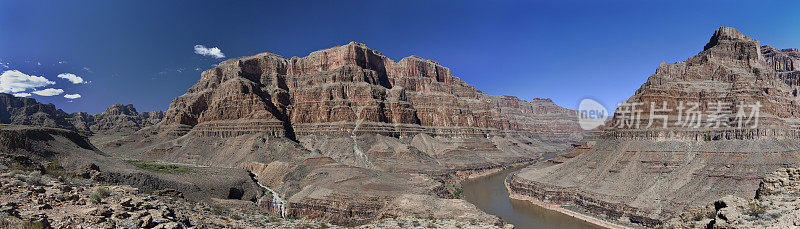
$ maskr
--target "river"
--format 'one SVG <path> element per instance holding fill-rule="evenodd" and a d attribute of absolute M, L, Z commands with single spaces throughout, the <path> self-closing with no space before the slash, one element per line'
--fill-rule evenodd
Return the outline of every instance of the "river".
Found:
<path fill-rule="evenodd" d="M 480 209 L 490 214 L 498 216 L 507 222 L 514 225 L 519 229 L 550 228 L 557 229 L 578 229 L 599 228 L 599 227 L 563 214 L 537 206 L 527 201 L 512 199 L 509 198 L 509 194 L 504 184 L 504 179 L 513 172 L 523 168 L 521 167 L 512 168 L 487 176 L 467 180 L 461 183 L 463 190 L 462 195 L 463 199 L 475 205 Z"/>

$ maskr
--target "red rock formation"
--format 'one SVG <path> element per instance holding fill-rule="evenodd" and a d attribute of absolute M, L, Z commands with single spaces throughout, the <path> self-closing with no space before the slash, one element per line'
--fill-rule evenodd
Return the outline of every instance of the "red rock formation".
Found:
<path fill-rule="evenodd" d="M 203 72 L 201 80 L 184 95 L 175 99 L 167 112 L 165 124 L 196 125 L 224 120 L 235 120 L 243 126 L 258 126 L 279 136 L 283 134 L 291 137 L 294 132 L 300 137 L 321 132 L 349 133 L 354 126 L 365 125 L 359 132 L 373 132 L 398 136 L 422 133 L 437 135 L 463 135 L 467 136 L 498 135 L 510 132 L 529 136 L 539 134 L 551 140 L 562 142 L 578 139 L 580 130 L 573 122 L 560 120 L 574 120 L 573 111 L 558 107 L 549 100 L 523 101 L 513 97 L 493 96 L 480 92 L 451 74 L 449 69 L 432 61 L 413 56 L 395 62 L 362 44 L 353 43 L 314 52 L 305 57 L 288 59 L 269 53 L 224 61 L 214 68 Z M 564 136 L 555 137 L 550 134 L 556 130 Z M 550 117 L 547 121 L 539 120 L 540 116 Z M 286 132 L 275 131 L 280 127 L 286 128 Z M 248 125 L 251 120 L 261 124 Z"/>
<path fill-rule="evenodd" d="M 759 42 L 729 27 L 723 27 L 715 32 L 703 51 L 686 61 L 672 64 L 662 63 L 657 70 L 625 103 L 640 103 L 641 115 L 633 119 L 630 112 L 619 107 L 611 123 L 589 142 L 593 147 L 560 164 L 542 168 L 529 168 L 515 175 L 508 183 L 513 194 L 528 196 L 553 203 L 574 205 L 594 213 L 649 226 L 656 226 L 687 208 L 703 205 L 726 195 L 752 197 L 765 174 L 782 167 L 800 164 L 800 134 L 796 129 L 800 116 L 796 91 L 798 54 L 796 49 L 777 49 L 767 46 L 761 46 Z M 720 126 L 705 117 L 695 125 L 687 126 L 677 122 L 679 114 L 687 115 L 676 108 L 690 102 L 700 102 L 698 110 L 704 116 L 715 112 L 710 104 L 722 102 L 724 111 L 719 118 Z M 758 126 L 748 125 L 738 128 L 736 121 L 738 103 L 761 105 Z M 624 120 L 639 121 L 640 125 L 614 125 Z M 661 109 L 665 105 L 673 110 L 651 110 L 650 103 Z M 667 117 L 666 129 L 661 117 Z M 655 122 L 648 128 L 651 117 Z"/>

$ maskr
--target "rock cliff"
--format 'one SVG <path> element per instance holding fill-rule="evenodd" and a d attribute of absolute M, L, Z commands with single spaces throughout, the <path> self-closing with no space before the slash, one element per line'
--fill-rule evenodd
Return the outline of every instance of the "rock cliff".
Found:
<path fill-rule="evenodd" d="M 313 52 L 305 57 L 286 58 L 268 53 L 227 60 L 202 73 L 198 82 L 170 104 L 162 122 L 102 146 L 103 150 L 120 156 L 213 166 L 244 168 L 254 173 L 261 184 L 271 187 L 282 197 L 281 204 L 271 200 L 269 207 L 282 214 L 315 217 L 341 223 L 364 223 L 380 218 L 399 216 L 449 218 L 502 224 L 498 218 L 487 215 L 462 200 L 451 199 L 455 182 L 471 174 L 495 170 L 504 166 L 536 160 L 542 153 L 562 150 L 582 136 L 575 112 L 558 106 L 548 99 L 522 100 L 515 97 L 489 95 L 474 89 L 437 62 L 414 56 L 396 62 L 362 44 L 353 43 Z"/>
<path fill-rule="evenodd" d="M 610 218 L 650 226 L 658 225 L 687 208 L 710 202 L 727 195 L 750 197 L 754 195 L 761 179 L 768 173 L 782 167 L 798 164 L 800 143 L 797 129 L 799 112 L 796 91 L 798 55 L 796 49 L 777 49 L 766 46 L 732 28 L 722 27 L 716 31 L 702 51 L 694 57 L 679 63 L 662 63 L 641 87 L 616 110 L 613 120 L 591 142 L 592 147 L 576 153 L 573 158 L 552 166 L 525 169 L 512 178 L 509 185 L 513 192 L 550 202 L 573 205 Z M 760 114 L 748 123 L 738 110 L 741 105 L 760 106 Z M 744 114 L 752 114 L 752 107 L 745 107 Z M 690 109 L 695 118 L 688 116 Z"/>
<path fill-rule="evenodd" d="M 179 124 L 192 126 L 194 131 L 205 134 L 230 136 L 258 131 L 270 132 L 274 135 L 301 139 L 306 136 L 323 133 L 327 134 L 376 133 L 395 137 L 415 135 L 421 133 L 437 136 L 476 136 L 480 137 L 513 134 L 541 137 L 545 140 L 561 143 L 578 139 L 581 134 L 575 122 L 574 112 L 557 106 L 548 99 L 538 99 L 528 102 L 509 96 L 493 96 L 478 91 L 458 78 L 451 75 L 450 70 L 433 61 L 411 56 L 396 62 L 362 44 L 353 42 L 348 44 L 314 52 L 305 57 L 286 58 L 268 53 L 224 61 L 214 68 L 203 72 L 200 80 L 183 95 L 173 100 L 166 114 L 166 125 Z"/>

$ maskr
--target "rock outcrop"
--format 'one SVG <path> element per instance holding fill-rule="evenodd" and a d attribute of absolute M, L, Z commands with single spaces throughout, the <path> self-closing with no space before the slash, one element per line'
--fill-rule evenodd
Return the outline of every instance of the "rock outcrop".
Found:
<path fill-rule="evenodd" d="M 702 52 L 686 61 L 677 63 L 662 63 L 634 95 L 618 108 L 612 121 L 591 142 L 592 147 L 557 165 L 525 169 L 513 177 L 509 183 L 512 192 L 549 202 L 573 205 L 606 217 L 651 226 L 662 224 L 664 220 L 679 214 L 684 209 L 713 201 L 727 195 L 750 197 L 754 195 L 761 179 L 768 173 L 782 167 L 800 164 L 800 143 L 797 128 L 800 115 L 796 90 L 798 54 L 795 49 L 780 50 L 766 46 L 732 28 L 723 27 L 716 31 Z M 738 108 L 743 105 L 760 106 L 760 114 L 748 123 L 740 115 Z M 687 116 L 689 109 L 704 118 Z M 743 114 L 752 114 L 752 107 L 746 107 Z"/>
<path fill-rule="evenodd" d="M 736 196 L 726 196 L 705 206 L 688 209 L 679 216 L 668 221 L 666 228 L 794 228 L 800 226 L 800 201 L 797 197 L 800 193 L 800 168 L 783 168 L 767 175 L 761 182 L 754 198 L 744 198 Z"/>

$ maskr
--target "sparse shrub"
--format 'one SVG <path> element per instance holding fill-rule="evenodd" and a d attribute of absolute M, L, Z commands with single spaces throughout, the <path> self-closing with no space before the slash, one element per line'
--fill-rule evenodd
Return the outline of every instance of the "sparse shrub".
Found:
<path fill-rule="evenodd" d="M 463 191 L 463 189 L 459 187 L 457 187 L 454 192 L 453 195 L 455 199 L 460 199 Z"/>
<path fill-rule="evenodd" d="M 10 173 L 11 176 L 15 176 L 19 174 L 24 174 L 25 172 L 21 170 L 15 169 L 16 170 L 12 170 Z"/>
<path fill-rule="evenodd" d="M 32 171 L 27 177 L 25 181 L 27 183 L 31 185 L 37 186 L 41 186 L 44 185 L 44 182 L 42 182 L 42 177 L 41 172 L 37 171 Z"/>
<path fill-rule="evenodd" d="M 14 187 L 21 186 L 23 182 L 17 179 L 15 179 L 10 182 L 9 183 L 10 186 Z"/>
<path fill-rule="evenodd" d="M 716 217 L 716 213 L 712 211 L 698 211 L 700 212 L 696 212 L 692 217 L 692 220 L 695 221 L 700 221 L 706 218 L 714 219 Z"/>
<path fill-rule="evenodd" d="M 102 203 L 103 199 L 109 196 L 110 196 L 110 191 L 104 188 L 100 187 L 98 188 L 97 188 L 91 193 L 90 197 L 90 201 L 95 204 L 97 204 Z"/>
<path fill-rule="evenodd" d="M 77 175 L 73 173 L 68 172 L 62 167 L 54 164 L 50 164 L 44 168 L 44 174 L 48 175 L 54 178 L 59 178 L 59 177 L 68 179 L 77 177 Z"/>
<path fill-rule="evenodd" d="M 419 221 L 415 220 L 413 221 L 412 222 L 412 226 L 417 227 L 419 227 L 421 225 Z"/>
<path fill-rule="evenodd" d="M 17 173 L 19 174 L 14 174 L 13 177 L 17 180 L 22 181 L 26 181 L 28 176 L 23 173 Z"/>
<path fill-rule="evenodd" d="M 427 226 L 429 228 L 436 228 L 436 225 L 433 223 L 428 223 Z"/>
<path fill-rule="evenodd" d="M 214 204 L 216 205 L 214 205 L 211 206 L 211 211 L 216 214 L 219 215 L 225 214 L 228 210 L 228 209 L 223 206 Z"/>
<path fill-rule="evenodd" d="M 710 219 L 712 219 L 716 218 L 716 212 L 714 211 L 707 211 L 706 213 L 706 217 Z"/>
<path fill-rule="evenodd" d="M 746 214 L 747 214 L 754 217 L 760 217 L 766 213 L 767 207 L 756 201 L 751 201 L 746 207 Z"/>
<path fill-rule="evenodd" d="M 699 221 L 705 218 L 705 215 L 701 213 L 696 213 L 698 214 L 694 214 L 692 218 L 693 221 Z"/>
<path fill-rule="evenodd" d="M 90 197 L 90 201 L 95 204 L 97 204 L 101 203 L 103 198 L 96 194 L 97 193 L 92 193 Z"/>

